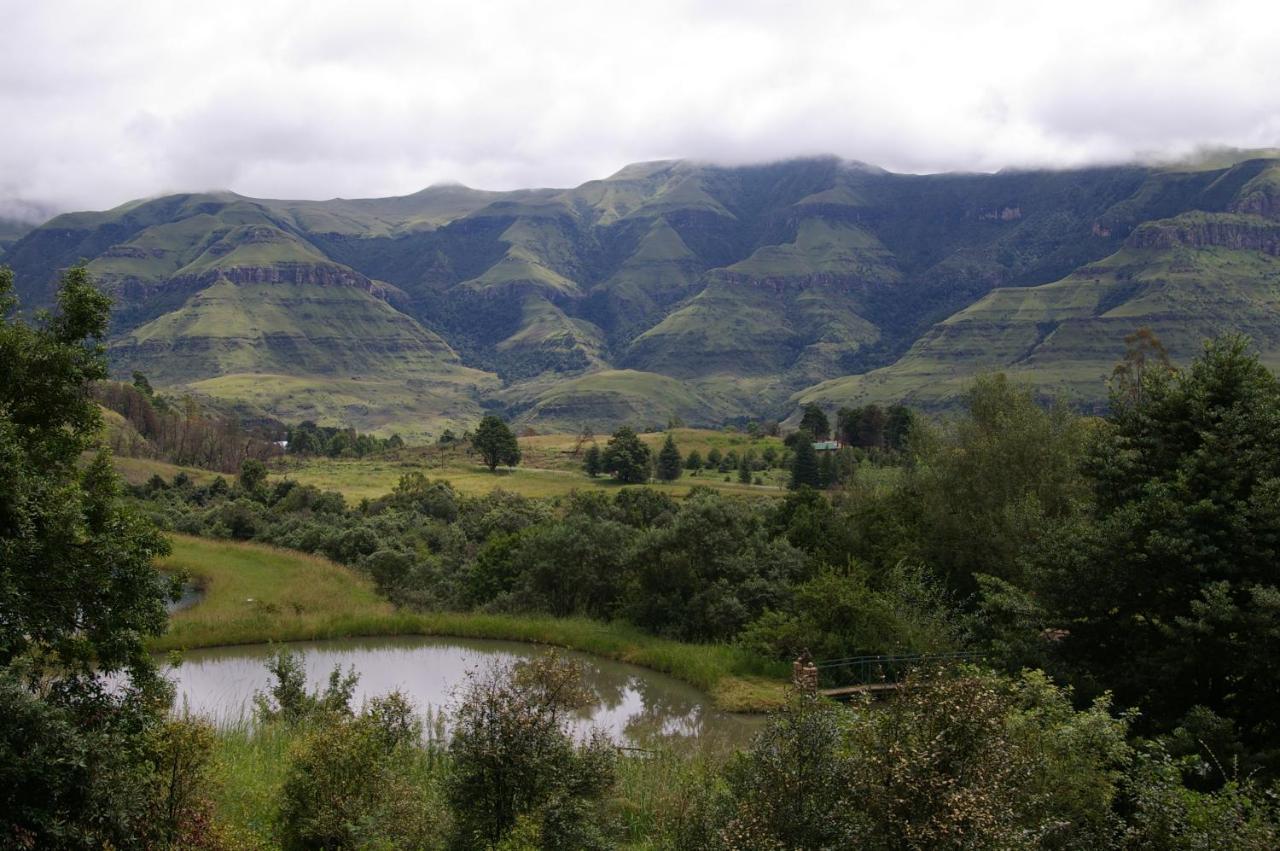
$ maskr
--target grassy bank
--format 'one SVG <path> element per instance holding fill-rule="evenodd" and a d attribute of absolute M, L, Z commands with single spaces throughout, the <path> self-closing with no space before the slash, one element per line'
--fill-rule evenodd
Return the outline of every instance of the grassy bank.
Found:
<path fill-rule="evenodd" d="M 583 619 L 445 612 L 417 613 L 398 611 L 378 597 L 369 581 L 346 568 L 319 557 L 265 546 L 174 535 L 174 553 L 161 563 L 163 569 L 187 571 L 203 588 L 206 596 L 198 605 L 172 615 L 170 630 L 151 645 L 157 650 L 361 636 L 416 635 L 500 639 L 538 643 L 582 651 L 666 673 L 708 692 L 719 707 L 732 711 L 762 711 L 778 705 L 783 695 L 785 667 L 726 645 L 694 645 L 654 637 L 627 625 Z"/>

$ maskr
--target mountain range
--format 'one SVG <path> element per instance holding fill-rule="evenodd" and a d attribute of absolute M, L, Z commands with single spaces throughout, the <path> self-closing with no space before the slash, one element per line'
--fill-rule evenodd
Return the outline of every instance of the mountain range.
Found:
<path fill-rule="evenodd" d="M 180 194 L 131 202 L 108 211 L 62 214 L 33 229 L 0 229 L 0 261 L 13 267 L 24 309 L 49 305 L 61 270 L 80 261 L 117 300 L 108 350 L 113 370 L 122 376 L 139 369 L 160 387 L 207 396 L 291 421 L 307 419 L 420 438 L 471 425 L 490 410 L 542 431 L 658 425 L 675 416 L 692 426 L 794 414 L 800 404 L 843 405 L 903 401 L 927 409 L 951 406 L 976 374 L 1002 370 L 1082 407 L 1100 406 L 1127 333 L 1149 326 L 1179 362 L 1191 359 L 1204 338 L 1229 330 L 1248 332 L 1268 365 L 1280 367 L 1280 153 L 1252 152 L 1187 163 L 910 176 L 828 156 L 733 168 L 681 160 L 641 163 L 575 188 L 493 192 L 441 184 L 404 197 L 299 201 L 253 199 L 228 192 Z"/>

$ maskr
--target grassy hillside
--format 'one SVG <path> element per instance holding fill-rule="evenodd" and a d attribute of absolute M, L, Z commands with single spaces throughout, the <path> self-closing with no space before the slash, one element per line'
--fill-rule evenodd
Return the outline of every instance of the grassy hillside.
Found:
<path fill-rule="evenodd" d="M 222 278 L 179 308 L 113 341 L 109 350 L 116 370 L 125 375 L 134 370 L 145 371 L 158 386 L 187 389 L 218 399 L 244 402 L 290 422 L 311 419 L 326 425 L 348 425 L 380 434 L 396 431 L 416 440 L 447 427 L 467 427 L 480 417 L 476 392 L 493 381 L 487 374 L 461 366 L 454 352 L 441 338 L 356 285 L 290 282 L 238 283 Z"/>
<path fill-rule="evenodd" d="M 33 229 L 36 225 L 31 223 L 8 218 L 0 217 L 0 257 L 3 257 L 5 250 Z"/>
<path fill-rule="evenodd" d="M 319 557 L 253 544 L 219 541 L 179 535 L 173 538 L 173 553 L 159 563 L 162 570 L 185 571 L 202 589 L 205 597 L 196 605 L 171 615 L 169 630 L 154 643 L 155 649 L 180 648 L 318 638 L 360 633 L 361 626 L 371 626 L 393 614 L 393 607 L 376 595 L 371 582 L 346 568 Z"/>
<path fill-rule="evenodd" d="M 335 459 L 315 459 L 281 466 L 272 473 L 327 490 L 340 491 L 351 501 L 382 496 L 391 491 L 404 474 L 417 470 L 434 479 L 445 479 L 461 493 L 474 496 L 504 490 L 531 497 L 564 496 L 573 491 L 594 490 L 614 491 L 624 486 L 605 477 L 593 479 L 567 465 L 558 468 L 521 466 L 513 469 L 499 469 L 495 474 L 472 460 L 449 459 L 442 465 L 424 456 L 418 459 L 389 460 Z M 737 495 L 756 497 L 774 497 L 784 495 L 787 476 L 783 471 L 773 471 L 766 476 L 767 485 L 739 485 L 735 475 L 705 471 L 697 476 L 687 474 L 673 483 L 653 482 L 645 486 L 676 496 L 682 496 L 698 485 Z"/>
<path fill-rule="evenodd" d="M 535 424 L 541 429 L 577 431 L 584 427 L 610 432 L 620 424 L 629 424 L 637 428 L 664 427 L 673 417 L 691 423 L 712 424 L 734 414 L 750 413 L 722 396 L 703 394 L 688 384 L 661 374 L 631 370 L 608 370 L 554 383 L 549 389 L 538 394 L 516 420 L 518 424 Z"/>

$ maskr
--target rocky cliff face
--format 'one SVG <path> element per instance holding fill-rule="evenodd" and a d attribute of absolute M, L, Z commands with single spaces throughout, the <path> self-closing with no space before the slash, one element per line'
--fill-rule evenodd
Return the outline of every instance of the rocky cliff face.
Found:
<path fill-rule="evenodd" d="M 1268 220 L 1256 215 L 1232 214 L 1211 214 L 1193 213 L 1167 220 L 1145 223 L 1134 230 L 1127 240 L 1127 246 L 1142 249 L 1168 249 L 1178 246 L 1197 248 L 1219 247 L 1228 249 L 1257 251 L 1273 256 L 1280 256 L 1280 222 Z"/>

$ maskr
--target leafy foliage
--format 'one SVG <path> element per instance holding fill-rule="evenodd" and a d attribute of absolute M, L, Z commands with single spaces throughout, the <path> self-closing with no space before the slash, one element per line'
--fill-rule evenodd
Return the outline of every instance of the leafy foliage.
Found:
<path fill-rule="evenodd" d="M 421 750 L 422 725 L 413 706 L 398 692 L 374 699 L 359 716 L 328 715 L 306 729 L 291 750 L 281 795 L 279 819 L 281 845 L 287 849 L 384 847 L 401 848 L 439 848 L 443 819 L 436 785 L 426 766 L 429 756 Z"/>
<path fill-rule="evenodd" d="M 164 602 L 176 589 L 153 568 L 151 559 L 167 551 L 167 543 L 157 530 L 120 499 L 120 484 L 102 452 L 81 469 L 79 456 L 93 447 L 101 422 L 90 395 L 90 383 L 106 376 L 101 340 L 107 328 L 108 298 L 96 290 L 83 268 L 76 267 L 64 275 L 56 314 L 42 316 L 35 327 L 13 319 L 12 273 L 0 268 L 0 702 L 0 797 L 0 835 L 5 843 L 23 846 L 97 847 L 109 843 L 125 846 L 147 842 L 163 826 L 153 818 L 160 792 L 149 762 L 153 743 L 147 736 L 169 696 L 145 651 L 144 637 L 162 632 L 166 621 Z M 122 686 L 108 689 L 104 677 L 117 672 L 127 675 Z"/>
<path fill-rule="evenodd" d="M 493 415 L 488 415 L 481 420 L 472 439 L 473 444 L 491 471 L 495 470 L 498 465 L 514 466 L 520 463 L 521 452 L 515 436 L 503 420 Z"/>
<path fill-rule="evenodd" d="M 578 746 L 567 728 L 573 711 L 587 699 L 577 665 L 550 655 L 531 660 L 476 673 L 463 691 L 455 715 L 455 730 L 448 749 L 454 765 L 448 781 L 448 795 L 457 817 L 456 845 L 460 847 L 494 847 L 518 830 L 537 849 L 604 847 L 596 804 L 614 783 L 616 756 L 611 744 L 597 736 Z"/>
<path fill-rule="evenodd" d="M 813 445 L 806 432 L 801 431 L 801 437 L 795 443 L 794 453 L 791 470 L 790 489 L 795 490 L 806 487 L 815 489 L 824 487 L 819 463 Z"/>
<path fill-rule="evenodd" d="M 622 427 L 613 434 L 602 455 L 603 468 L 620 482 L 631 484 L 643 483 L 649 480 L 651 453 L 649 449 L 629 427 Z"/>
<path fill-rule="evenodd" d="M 596 478 L 604 471 L 604 467 L 602 453 L 598 446 L 594 443 L 587 450 L 585 454 L 583 467 L 588 476 L 592 478 Z"/>
<path fill-rule="evenodd" d="M 277 720 L 292 723 L 351 715 L 350 703 L 359 678 L 352 669 L 344 676 L 339 668 L 331 670 L 326 689 L 311 694 L 306 688 L 306 674 L 302 655 L 288 650 L 281 650 L 273 656 L 267 664 L 267 669 L 275 680 L 268 692 L 257 692 L 254 697 L 255 713 L 259 720 L 266 722 Z"/>
<path fill-rule="evenodd" d="M 1071 625 L 1060 651 L 1070 664 L 1112 687 L 1125 702 L 1142 706 L 1156 727 L 1167 730 L 1198 706 L 1229 717 L 1252 749 L 1273 764 L 1280 758 L 1280 739 L 1274 730 L 1271 694 L 1280 686 L 1275 667 L 1268 660 L 1280 632 L 1276 564 L 1280 532 L 1280 382 L 1250 353 L 1244 339 L 1227 337 L 1208 344 L 1202 356 L 1185 372 L 1151 368 L 1142 374 L 1140 388 L 1118 388 L 1113 411 L 1085 460 L 1093 488 L 1088 514 L 1078 523 L 1064 525 L 1040 553 L 1045 598 L 1056 621 Z"/>
<path fill-rule="evenodd" d="M 826 414 L 817 403 L 810 403 L 804 406 L 799 426 L 800 430 L 808 433 L 816 440 L 826 440 L 830 434 L 831 430 L 830 423 Z"/>

